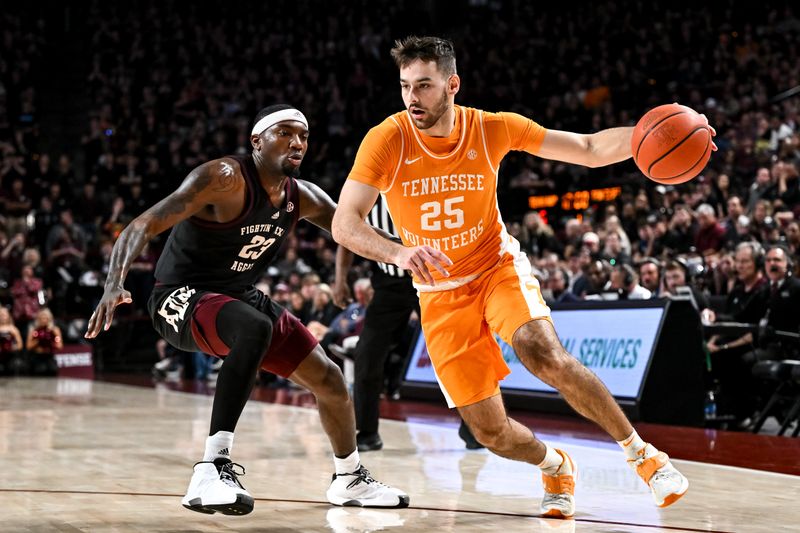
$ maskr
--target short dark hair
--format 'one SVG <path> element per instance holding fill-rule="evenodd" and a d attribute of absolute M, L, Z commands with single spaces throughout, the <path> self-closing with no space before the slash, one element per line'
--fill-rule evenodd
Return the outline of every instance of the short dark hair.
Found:
<path fill-rule="evenodd" d="M 286 109 L 295 109 L 295 107 L 288 104 L 281 103 L 268 106 L 261 109 L 256 116 L 250 128 L 254 127 L 260 120 L 266 116 L 275 112 L 280 111 Z"/>
<path fill-rule="evenodd" d="M 390 52 L 399 69 L 418 59 L 426 62 L 435 61 L 439 70 L 448 77 L 456 73 L 456 56 L 453 42 L 443 38 L 428 36 L 424 37 L 411 36 L 395 41 L 395 46 Z"/>
<path fill-rule="evenodd" d="M 640 261 L 637 265 L 640 271 L 642 267 L 648 264 L 651 264 L 655 266 L 660 276 L 663 267 L 661 262 L 657 259 L 653 257 L 646 257 Z"/>
<path fill-rule="evenodd" d="M 666 271 L 681 271 L 684 275 L 688 281 L 689 275 L 689 271 L 686 264 L 683 262 L 676 260 L 670 260 L 665 264 L 664 269 Z"/>

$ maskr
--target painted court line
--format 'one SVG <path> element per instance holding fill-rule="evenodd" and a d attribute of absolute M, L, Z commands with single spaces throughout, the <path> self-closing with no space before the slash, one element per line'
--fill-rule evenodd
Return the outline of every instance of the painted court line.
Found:
<path fill-rule="evenodd" d="M 0 493 L 34 493 L 57 494 L 77 494 L 123 496 L 158 497 L 181 498 L 180 494 L 169 493 L 129 492 L 78 490 L 31 489 L 10 489 L 0 488 Z M 731 533 L 726 531 L 648 524 L 581 518 L 574 518 L 575 522 L 646 528 L 664 531 L 676 531 L 696 533 Z M 436 512 L 496 516 L 527 518 L 543 518 L 539 515 L 472 510 L 465 510 L 414 506 L 409 509 Z M 328 501 L 267 498 L 253 498 L 257 501 L 269 502 L 326 505 L 330 505 Z"/>

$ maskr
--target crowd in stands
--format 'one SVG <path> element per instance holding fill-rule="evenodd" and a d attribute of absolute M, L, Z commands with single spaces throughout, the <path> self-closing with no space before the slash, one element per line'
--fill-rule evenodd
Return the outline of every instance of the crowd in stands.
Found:
<path fill-rule="evenodd" d="M 781 244 L 790 269 L 800 249 L 800 97 L 780 94 L 800 85 L 800 20 L 789 1 L 741 8 L 733 0 L 688 6 L 608 2 L 548 7 L 521 1 L 463 1 L 459 9 L 407 1 L 336 3 L 279 0 L 235 9 L 164 2 L 134 2 L 123 6 L 89 2 L 79 28 L 89 101 L 80 153 L 43 153 L 41 138 L 59 133 L 40 131 L 40 95 L 47 78 L 36 66 L 48 43 L 48 26 L 21 6 L 4 14 L 0 54 L 0 298 L 23 333 L 45 305 L 63 322 L 87 317 L 100 295 L 113 241 L 128 221 L 173 189 L 195 165 L 226 154 L 249 152 L 249 123 L 261 107 L 284 101 L 301 108 L 311 123 L 311 139 L 302 174 L 336 197 L 366 129 L 401 108 L 395 68 L 388 53 L 395 38 L 414 32 L 443 34 L 455 41 L 463 87 L 456 103 L 523 113 L 549 128 L 586 132 L 632 124 L 651 106 L 677 101 L 706 114 L 717 132 L 718 150 L 700 177 L 674 188 L 649 182 L 629 162 L 602 169 L 588 169 L 511 153 L 500 169 L 499 194 L 507 225 L 528 252 L 549 302 L 570 302 L 609 297 L 636 299 L 663 297 L 687 287 L 700 309 L 711 309 L 714 314 L 758 322 L 767 314 L 765 302 L 743 312 L 740 297 L 770 287 L 762 251 Z M 329 236 L 304 223 L 264 277 L 262 286 L 329 342 L 342 317 L 331 301 L 336 246 Z M 621 186 L 620 196 L 580 211 L 525 211 L 505 199 L 533 194 L 553 194 L 600 186 Z M 143 314 L 162 240 L 142 254 L 127 279 L 135 304 L 121 316 Z M 369 268 L 360 262 L 351 275 L 351 281 L 368 276 Z M 716 338 L 707 348 L 718 353 L 727 344 Z"/>

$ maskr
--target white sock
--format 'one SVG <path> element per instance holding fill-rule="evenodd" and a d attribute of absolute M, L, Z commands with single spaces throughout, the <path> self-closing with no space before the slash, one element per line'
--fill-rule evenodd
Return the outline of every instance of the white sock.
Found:
<path fill-rule="evenodd" d="M 203 459 L 205 461 L 212 461 L 218 458 L 230 458 L 234 436 L 234 433 L 225 431 L 219 431 L 210 436 L 206 440 L 205 451 Z"/>
<path fill-rule="evenodd" d="M 556 449 L 546 444 L 546 451 L 544 459 L 537 465 L 545 474 L 554 475 L 558 470 L 564 460 L 564 459 L 556 450 Z"/>
<path fill-rule="evenodd" d="M 356 471 L 360 465 L 360 460 L 357 448 L 351 454 L 344 458 L 339 458 L 334 455 L 335 474 L 347 474 Z"/>
<path fill-rule="evenodd" d="M 646 447 L 647 443 L 644 442 L 635 430 L 634 430 L 632 434 L 625 439 L 617 442 L 622 448 L 626 455 L 626 459 L 633 460 L 638 459 L 640 456 L 639 452 Z"/>

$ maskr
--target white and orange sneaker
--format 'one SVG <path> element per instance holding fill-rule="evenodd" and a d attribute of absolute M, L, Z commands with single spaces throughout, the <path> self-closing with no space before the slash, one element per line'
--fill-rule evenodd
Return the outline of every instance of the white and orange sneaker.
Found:
<path fill-rule="evenodd" d="M 689 483 L 687 478 L 672 465 L 667 454 L 658 450 L 652 445 L 648 443 L 639 453 L 639 457 L 633 460 L 629 459 L 628 463 L 645 482 L 650 487 L 655 503 L 660 507 L 666 507 L 672 504 L 682 497 L 688 489 Z"/>
<path fill-rule="evenodd" d="M 556 449 L 557 453 L 562 456 L 563 462 L 554 475 L 550 475 L 543 472 L 542 477 L 544 488 L 544 496 L 542 500 L 540 509 L 543 517 L 554 518 L 572 518 L 575 512 L 574 490 L 577 477 L 577 465 L 564 451 Z"/>

